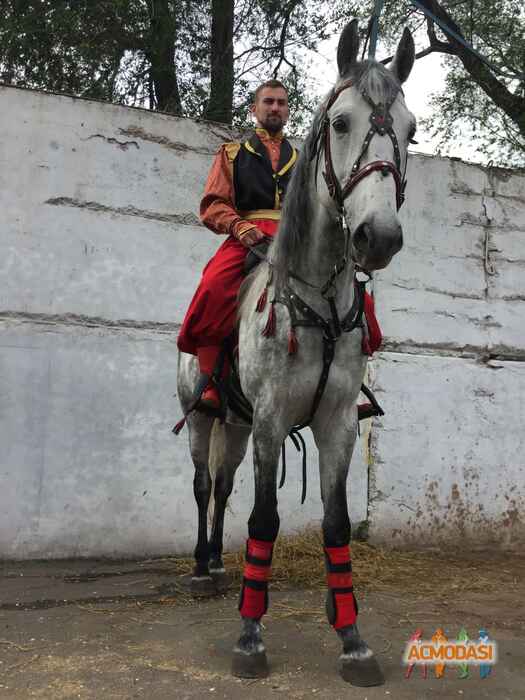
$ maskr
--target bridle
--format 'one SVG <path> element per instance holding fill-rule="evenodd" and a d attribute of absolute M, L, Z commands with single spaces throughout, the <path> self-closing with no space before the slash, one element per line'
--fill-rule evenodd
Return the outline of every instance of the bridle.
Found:
<path fill-rule="evenodd" d="M 379 171 L 384 175 L 391 174 L 395 181 L 397 210 L 403 205 L 406 182 L 406 169 L 401 175 L 401 156 L 390 110 L 401 87 L 387 103 L 375 103 L 364 87 L 360 93 L 372 108 L 370 116 L 370 127 L 365 137 L 361 150 L 352 167 L 349 177 L 342 187 L 335 173 L 331 154 L 329 110 L 343 91 L 354 84 L 349 79 L 333 90 L 327 102 L 318 132 L 312 143 L 312 149 L 309 154 L 310 160 L 316 159 L 315 178 L 316 184 L 321 151 L 324 151 L 324 178 L 330 195 L 337 207 L 339 225 L 344 235 L 345 243 L 343 256 L 335 265 L 327 281 L 320 288 L 308 282 L 292 271 L 288 270 L 288 276 L 316 289 L 329 306 L 331 316 L 327 319 L 320 315 L 286 284 L 277 293 L 271 303 L 283 304 L 289 311 L 292 334 L 295 338 L 295 328 L 300 327 L 317 328 L 322 331 L 323 349 L 322 368 L 310 411 L 306 420 L 292 428 L 290 437 L 299 436 L 299 431 L 311 423 L 322 398 L 335 352 L 336 341 L 344 334 L 360 327 L 363 331 L 363 349 L 368 343 L 367 330 L 363 321 L 365 286 L 371 275 L 354 263 L 354 298 L 350 310 L 340 318 L 335 301 L 336 292 L 335 281 L 348 265 L 351 233 L 345 215 L 344 202 L 356 185 L 373 172 Z M 385 160 L 372 161 L 361 168 L 361 163 L 375 134 L 390 136 L 394 150 L 394 162 Z M 382 411 L 372 395 L 371 400 L 377 415 L 381 415 Z M 303 459 L 303 501 L 305 490 L 305 464 Z M 368 391 L 363 384 L 362 391 Z"/>
<path fill-rule="evenodd" d="M 361 150 L 351 169 L 350 176 L 342 186 L 337 177 L 333 165 L 331 151 L 330 120 L 328 114 L 330 109 L 343 91 L 353 86 L 353 82 L 349 80 L 341 84 L 338 88 L 334 89 L 327 102 L 318 133 L 314 141 L 311 155 L 311 159 L 316 158 L 316 174 L 317 174 L 321 150 L 324 150 L 324 163 L 325 169 L 323 175 L 330 196 L 334 201 L 340 214 L 344 215 L 344 201 L 356 186 L 360 182 L 373 172 L 379 171 L 385 176 L 390 173 L 394 179 L 396 190 L 396 202 L 398 211 L 405 200 L 406 176 L 406 169 L 401 175 L 401 157 L 398 140 L 393 127 L 393 120 L 390 110 L 397 96 L 397 91 L 388 103 L 375 103 L 364 87 L 361 91 L 361 95 L 372 108 L 369 118 L 371 125 L 364 139 Z M 386 160 L 377 160 L 360 167 L 363 158 L 367 152 L 372 138 L 377 134 L 381 136 L 388 135 L 392 141 L 394 152 L 394 162 Z M 322 142 L 323 148 L 319 148 Z"/>

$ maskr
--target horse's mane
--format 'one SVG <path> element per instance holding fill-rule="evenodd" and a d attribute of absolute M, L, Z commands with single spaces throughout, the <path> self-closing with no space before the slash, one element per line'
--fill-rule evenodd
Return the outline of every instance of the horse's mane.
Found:
<path fill-rule="evenodd" d="M 279 229 L 270 250 L 270 255 L 274 268 L 275 279 L 278 286 L 286 280 L 288 268 L 304 246 L 308 245 L 308 227 L 303 224 L 311 219 L 311 201 L 309 195 L 309 183 L 311 168 L 315 167 L 317 150 L 323 147 L 317 141 L 320 127 L 325 115 L 328 100 L 341 83 L 351 80 L 358 90 L 365 90 L 375 102 L 391 103 L 401 88 L 395 75 L 381 64 L 371 60 L 365 60 L 355 65 L 350 73 L 341 77 L 322 102 L 315 115 L 312 124 L 301 149 L 299 157 L 288 186 Z"/>

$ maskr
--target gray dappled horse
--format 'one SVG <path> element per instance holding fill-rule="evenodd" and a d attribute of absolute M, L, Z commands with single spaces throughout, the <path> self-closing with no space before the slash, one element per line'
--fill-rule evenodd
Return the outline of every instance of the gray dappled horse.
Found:
<path fill-rule="evenodd" d="M 282 442 L 294 426 L 309 424 L 318 450 L 324 519 L 322 525 L 328 581 L 327 615 L 343 643 L 339 666 L 344 679 L 356 685 L 378 685 L 384 680 L 374 655 L 359 634 L 356 623 L 357 609 L 352 589 L 346 481 L 357 432 L 356 403 L 368 361 L 362 349 L 364 331 L 355 271 L 383 269 L 402 246 L 402 231 L 397 212 L 403 200 L 408 143 L 415 132 L 415 119 L 406 107 L 401 87 L 414 65 L 414 44 L 409 31 L 405 29 L 390 70 L 372 60 L 357 62 L 359 43 L 356 20 L 343 29 L 337 51 L 339 78 L 315 116 L 288 189 L 280 227 L 269 252 L 270 263 L 263 262 L 244 284 L 239 315 L 239 375 L 243 392 L 253 407 L 253 425 L 251 429 L 229 413 L 224 424 L 196 411 L 188 414 L 190 449 L 195 468 L 194 492 L 200 514 L 192 589 L 207 592 L 223 574 L 222 547 L 224 513 L 237 467 L 245 455 L 250 429 L 253 436 L 255 500 L 248 524 L 249 535 L 240 604 L 243 629 L 233 653 L 233 674 L 243 677 L 260 677 L 269 672 L 259 623 L 269 604 L 267 591 L 273 547 L 279 528 L 276 493 L 278 464 Z M 198 377 L 196 357 L 180 354 L 178 387 L 182 408 L 187 412 Z M 215 474 L 213 519 L 210 540 L 207 533 L 207 513 L 211 492 L 210 463 Z M 325 374 L 324 391 L 318 376 Z"/>

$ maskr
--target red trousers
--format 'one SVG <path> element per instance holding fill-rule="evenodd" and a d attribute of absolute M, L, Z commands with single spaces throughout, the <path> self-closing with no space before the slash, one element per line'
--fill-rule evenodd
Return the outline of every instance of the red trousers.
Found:
<path fill-rule="evenodd" d="M 244 278 L 243 272 L 245 259 L 249 249 L 241 244 L 236 238 L 229 236 L 204 268 L 201 280 L 188 309 L 176 343 L 181 351 L 195 355 L 198 347 L 217 346 L 234 331 L 237 312 L 237 299 L 240 286 Z M 268 236 L 274 236 L 279 223 L 274 220 L 256 220 L 254 222 L 260 230 Z"/>

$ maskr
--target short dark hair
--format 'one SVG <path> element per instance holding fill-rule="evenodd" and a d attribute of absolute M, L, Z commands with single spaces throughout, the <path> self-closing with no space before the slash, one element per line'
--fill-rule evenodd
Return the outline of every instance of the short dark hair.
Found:
<path fill-rule="evenodd" d="M 285 86 L 282 82 L 276 79 L 271 79 L 264 82 L 257 87 L 254 94 L 254 102 L 256 102 L 259 96 L 261 91 L 266 88 L 273 88 L 271 89 L 281 88 L 288 94 L 287 88 Z"/>

